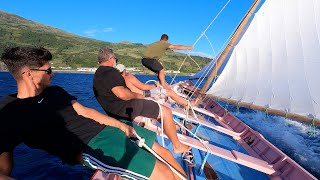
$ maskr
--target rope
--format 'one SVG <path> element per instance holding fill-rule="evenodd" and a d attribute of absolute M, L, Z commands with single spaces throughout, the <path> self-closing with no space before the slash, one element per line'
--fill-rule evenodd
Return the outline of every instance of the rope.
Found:
<path fill-rule="evenodd" d="M 194 88 L 198 89 L 207 76 L 211 71 L 209 70 L 213 69 L 214 65 L 215 65 L 217 60 L 222 54 L 218 54 L 220 55 L 214 59 L 214 60 L 210 62 L 211 64 L 207 66 L 207 67 L 204 71 L 200 77 L 196 82 L 194 86 Z M 221 47 L 225 47 L 228 42 L 228 40 L 232 37 L 233 33 L 231 33 L 224 43 L 224 46 Z M 213 82 L 215 82 L 218 77 L 218 75 L 216 75 Z M 206 35 L 205 36 L 210 44 L 211 44 L 210 40 L 208 39 Z M 215 54 L 214 50 L 213 49 L 213 54 Z M 238 25 L 239 27 L 239 24 Z M 211 63 L 212 62 L 214 63 Z"/>
<path fill-rule="evenodd" d="M 200 77 L 196 82 L 192 88 L 193 92 L 191 95 L 192 96 L 193 96 L 196 89 L 198 89 L 209 73 L 212 68 L 213 70 L 213 68 L 217 61 L 217 58 L 214 59 L 214 60 L 210 62 L 211 64 L 206 67 L 204 71 Z M 212 49 L 213 53 L 214 55 L 215 53 L 215 52 L 211 42 L 205 33 L 204 35 L 209 43 Z M 212 62 L 214 63 L 211 63 Z"/>
<path fill-rule="evenodd" d="M 202 162 L 200 169 L 199 170 L 200 176 L 203 172 L 203 171 L 205 164 L 204 162 L 208 160 L 206 159 L 210 156 L 208 155 L 210 154 L 206 153 L 203 163 Z"/>
<path fill-rule="evenodd" d="M 165 146 L 164 141 L 164 127 L 163 129 L 164 124 L 163 115 L 162 108 L 159 102 L 156 101 L 152 99 L 151 100 L 157 103 L 159 108 L 160 115 L 161 121 L 161 130 L 162 144 L 163 148 Z"/>
<path fill-rule="evenodd" d="M 182 66 L 186 60 L 188 56 L 188 54 L 191 52 L 189 51 L 187 55 L 185 57 L 183 61 L 177 71 L 180 71 L 182 67 Z M 174 77 L 172 79 L 170 83 L 170 86 L 172 84 L 176 77 L 178 73 L 176 73 Z"/>
<path fill-rule="evenodd" d="M 212 71 L 209 71 L 213 68 L 216 63 L 216 62 L 212 63 L 210 64 L 212 65 L 210 65 L 205 69 L 203 74 L 198 79 L 195 84 L 194 87 L 199 88 L 202 83 L 207 75 L 208 75 L 208 73 Z M 225 47 L 228 41 L 228 39 L 229 39 L 233 36 L 234 30 L 229 36 L 224 43 L 224 46 L 221 47 Z M 203 33 L 203 34 L 207 39 L 211 46 L 211 43 L 207 36 Z M 216 75 L 213 82 L 215 82 L 218 76 L 219 75 Z M 215 61 L 221 56 L 221 54 L 217 57 L 216 57 Z M 229 0 L 223 8 L 224 9 L 229 2 Z M 239 22 L 238 27 L 239 25 L 242 22 Z M 210 23 L 209 27 L 211 25 Z M 206 31 L 208 29 L 207 27 Z M 207 97 L 207 96 L 208 95 L 204 96 Z M 201 81 L 200 83 L 198 82 Z M 196 84 L 199 83 L 198 85 Z"/>
<path fill-rule="evenodd" d="M 212 152 L 210 148 L 206 145 L 207 142 L 200 138 L 195 134 L 185 127 L 184 126 L 184 125 L 179 122 L 178 122 L 174 119 L 173 119 L 180 127 L 181 128 L 185 130 L 189 133 L 194 137 L 200 141 L 204 146 L 207 150 L 208 153 L 209 151 L 212 155 Z M 186 118 L 185 118 L 188 122 L 188 113 L 186 113 Z M 199 121 L 197 117 L 195 117 L 198 122 L 199 124 Z M 192 107 L 191 108 L 192 110 Z"/>
<path fill-rule="evenodd" d="M 193 95 L 194 95 L 195 90 L 199 89 L 200 85 L 202 84 L 205 79 L 205 77 L 212 71 L 210 71 L 214 66 L 215 65 L 217 60 L 221 55 L 221 53 L 217 58 L 216 56 L 214 60 L 210 62 L 211 64 L 206 67 L 203 73 L 191 89 L 191 91 L 187 94 L 190 95 L 189 98 L 190 100 Z M 215 18 L 210 24 L 207 28 L 201 35 L 196 42 L 203 36 L 205 36 L 209 43 L 212 49 L 214 54 L 215 54 L 215 52 L 210 40 L 209 39 L 205 33 L 211 25 L 219 15 L 222 11 L 228 4 L 231 1 L 229 0 L 225 5 L 223 8 Z M 224 47 L 226 43 L 227 44 L 228 41 L 227 40 L 230 39 L 233 34 L 234 33 L 231 33 L 225 42 L 224 43 Z M 173 81 L 177 74 L 176 74 L 174 78 L 172 80 L 170 84 L 172 84 Z M 214 79 L 215 82 L 218 76 L 216 75 Z M 184 63 L 183 61 L 182 65 Z M 204 96 L 207 97 L 207 95 Z"/>
<path fill-rule="evenodd" d="M 152 82 L 156 83 L 158 81 L 154 80 L 149 80 L 146 82 L 144 83 L 147 84 L 150 82 Z"/>
<path fill-rule="evenodd" d="M 213 69 L 213 68 L 215 65 L 217 61 L 218 57 L 217 57 L 209 63 L 211 63 L 211 64 L 207 66 L 204 70 L 204 71 L 200 77 L 196 82 L 192 88 L 193 93 L 190 95 L 193 95 L 195 91 L 195 89 L 199 89 L 200 85 L 202 84 L 205 79 L 205 78 L 211 71 L 209 70 Z"/>
<path fill-rule="evenodd" d="M 155 101 L 156 100 L 150 99 L 152 100 L 158 104 L 160 114 L 161 122 L 161 127 L 162 141 L 162 145 L 164 148 L 164 136 L 163 138 L 164 132 L 163 133 L 164 130 L 163 125 L 164 127 L 163 120 L 163 114 L 161 104 L 160 106 L 159 102 Z M 145 82 L 145 84 L 148 84 L 150 82 L 158 82 L 155 80 L 147 80 L 149 81 Z"/>
<path fill-rule="evenodd" d="M 192 106 L 191 105 L 189 100 L 187 98 L 186 102 L 187 100 L 187 105 L 184 110 L 186 114 L 186 119 L 188 119 L 189 113 L 188 113 L 190 110 L 190 108 L 192 112 L 198 123 L 199 124 L 200 124 L 199 120 Z"/>
<path fill-rule="evenodd" d="M 190 151 L 183 153 L 182 157 L 183 155 L 183 160 L 187 162 L 189 167 L 195 167 L 196 165 L 194 162 L 194 157 L 191 151 Z"/>
<path fill-rule="evenodd" d="M 140 148 L 143 147 L 146 149 L 152 154 L 159 160 L 168 166 L 177 176 L 183 180 L 187 180 L 188 179 L 173 167 L 165 160 L 154 151 L 145 144 L 145 139 L 141 137 L 135 132 L 134 131 L 134 135 L 137 137 L 138 141 L 137 139 L 136 143 Z"/>
<path fill-rule="evenodd" d="M 161 131 L 162 145 L 164 148 L 164 136 L 163 119 L 162 108 L 159 102 L 156 101 L 152 99 L 153 101 L 157 103 L 159 107 L 159 111 L 161 112 Z M 201 143 L 205 146 L 208 152 L 211 152 L 210 148 L 205 145 L 203 140 L 197 137 L 195 137 L 199 139 Z M 179 126 L 184 128 L 190 133 L 194 136 L 196 136 L 196 135 L 189 131 L 189 130 L 179 123 L 178 124 Z M 169 164 L 168 164 L 165 162 L 163 163 L 167 164 L 173 171 L 176 169 L 172 169 Z M 188 101 L 188 106 L 190 106 L 190 102 L 188 100 L 187 103 Z M 193 165 L 193 163 L 188 161 L 186 162 L 191 163 L 189 164 Z M 142 143 L 141 143 L 137 146 L 141 147 Z M 139 140 L 137 133 L 136 135 Z M 181 178 L 178 174 L 177 175 Z M 177 123 L 176 120 L 175 122 Z M 155 156 L 157 157 L 156 154 Z M 159 157 L 158 159 L 160 160 Z M 144 144 L 144 141 L 143 142 Z"/>
<path fill-rule="evenodd" d="M 222 12 L 229 3 L 232 0 L 228 0 L 228 1 L 220 11 L 211 22 L 207 27 L 200 35 L 197 40 L 196 40 L 192 46 L 193 47 L 195 46 L 202 37 L 203 36 L 204 36 L 206 32 L 217 18 Z M 190 56 L 190 52 L 189 50 L 186 56 L 178 69 L 178 71 L 180 71 L 187 57 Z M 178 73 L 176 73 L 170 84 L 170 86 L 176 77 Z"/>
<path fill-rule="evenodd" d="M 185 127 L 179 122 L 178 122 L 175 120 L 174 120 L 178 125 L 189 133 L 202 143 L 207 150 L 207 152 L 211 153 L 212 155 L 212 152 L 210 148 L 205 144 L 209 143 L 200 138 L 195 134 L 190 131 L 190 130 Z"/>
<path fill-rule="evenodd" d="M 159 107 L 161 122 L 161 126 L 162 140 L 162 145 L 164 148 L 164 125 L 163 114 L 161 105 L 157 102 L 157 103 Z"/>
<path fill-rule="evenodd" d="M 206 147 L 207 151 L 211 153 L 212 152 L 209 147 L 205 144 L 206 142 L 200 138 L 195 134 L 185 127 L 184 126 L 184 125 L 179 122 L 177 122 L 173 117 L 174 122 L 178 124 L 180 127 L 181 128 L 182 128 L 188 132 L 192 135 L 197 139 Z M 162 135 L 163 147 L 164 145 L 164 140 L 163 125 L 162 113 L 162 109 L 160 103 L 154 100 L 153 101 L 157 103 L 161 111 L 161 120 L 162 128 L 161 126 L 162 131 L 161 134 L 162 132 L 161 137 Z M 186 117 L 187 117 L 188 117 L 188 113 L 186 113 Z M 197 121 L 199 122 L 198 118 L 196 116 Z M 187 118 L 186 118 L 186 120 L 189 119 Z"/>
<path fill-rule="evenodd" d="M 189 55 L 191 54 L 187 54 L 190 59 L 197 65 L 199 70 L 201 70 L 201 68 L 199 64 Z"/>
<path fill-rule="evenodd" d="M 211 148 L 207 146 L 208 142 L 203 140 L 204 139 L 199 138 L 196 134 L 192 132 L 188 129 L 180 122 L 177 122 L 173 117 L 174 122 L 180 126 L 180 128 L 185 130 L 189 133 L 195 138 L 200 141 L 200 142 L 206 149 L 208 153 L 212 154 Z M 190 101 L 187 100 L 188 103 L 187 108 L 189 111 L 190 107 L 198 123 L 200 124 L 199 120 L 194 110 L 190 104 Z M 163 145 L 164 147 L 164 142 L 163 123 L 163 119 L 162 119 L 161 120 L 162 128 L 161 126 L 162 131 L 161 133 Z M 191 166 L 195 166 L 195 164 L 191 161 L 188 160 L 184 158 L 184 160 L 188 162 L 190 165 Z M 153 100 L 154 101 L 157 103 L 162 113 L 161 105 L 157 101 Z M 188 120 L 188 112 L 186 112 L 186 120 Z M 161 119 L 162 117 L 162 115 L 161 113 Z M 141 147 L 140 144 L 139 146 Z"/>

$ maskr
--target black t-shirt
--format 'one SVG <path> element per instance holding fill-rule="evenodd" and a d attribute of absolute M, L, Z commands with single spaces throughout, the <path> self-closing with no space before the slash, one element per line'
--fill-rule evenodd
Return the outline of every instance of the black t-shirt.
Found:
<path fill-rule="evenodd" d="M 77 162 L 76 156 L 83 150 L 88 142 L 105 127 L 105 126 L 77 114 L 75 110 L 73 109 L 71 101 L 77 99 L 58 86 L 47 87 L 41 94 L 33 97 L 22 99 L 18 99 L 15 94 L 7 96 L 0 107 L 0 154 L 3 152 L 11 152 L 20 143 L 24 143 L 32 148 L 42 149 L 58 156 L 65 162 L 71 164 L 76 164 Z"/>
<path fill-rule="evenodd" d="M 103 108 L 107 113 L 117 114 L 121 114 L 121 113 L 125 107 L 128 102 L 123 100 L 119 98 L 112 92 L 112 88 L 119 86 L 123 86 L 126 87 L 125 81 L 124 79 L 118 70 L 112 67 L 106 66 L 100 66 L 97 70 L 94 76 L 93 85 L 93 90 L 96 97 L 98 101 Z"/>

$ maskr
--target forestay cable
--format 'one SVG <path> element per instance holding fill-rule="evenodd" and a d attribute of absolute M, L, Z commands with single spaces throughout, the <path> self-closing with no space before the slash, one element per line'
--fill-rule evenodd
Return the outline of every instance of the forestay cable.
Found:
<path fill-rule="evenodd" d="M 219 16 L 229 3 L 232 0 L 228 0 L 228 1 L 224 6 L 215 17 L 207 27 L 201 34 L 198 38 L 194 43 L 192 46 L 193 47 L 195 46 L 202 37 L 203 36 L 204 36 L 206 32 L 217 18 L 218 16 L 219 18 Z M 178 69 L 178 71 L 180 71 L 187 57 L 190 56 L 190 52 L 189 50 L 183 61 Z M 174 77 L 170 83 L 170 86 L 176 77 L 178 73 L 176 73 Z"/>

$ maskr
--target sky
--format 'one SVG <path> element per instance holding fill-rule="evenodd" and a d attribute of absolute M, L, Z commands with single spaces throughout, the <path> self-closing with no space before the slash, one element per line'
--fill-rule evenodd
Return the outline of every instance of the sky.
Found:
<path fill-rule="evenodd" d="M 212 57 L 220 51 L 246 12 L 252 4 L 253 0 L 165 0 L 158 1 L 136 0 L 57 0 L 50 1 L 29 0 L 0 0 L 0 10 L 20 16 L 24 18 L 63 30 L 73 34 L 104 41 L 116 43 L 125 41 L 136 43 L 149 44 L 158 40 L 163 33 L 168 34 L 169 38 L 169 43 L 173 44 L 188 45 L 195 45 L 192 54 Z M 206 32 L 206 36 L 197 41 L 201 35 L 222 9 L 224 9 Z M 189 53 L 186 51 L 181 53 Z"/>

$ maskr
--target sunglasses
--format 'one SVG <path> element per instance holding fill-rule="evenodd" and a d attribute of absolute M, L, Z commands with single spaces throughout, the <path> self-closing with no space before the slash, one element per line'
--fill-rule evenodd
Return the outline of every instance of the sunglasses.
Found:
<path fill-rule="evenodd" d="M 43 71 L 47 73 L 48 75 L 52 74 L 52 69 L 50 66 L 49 68 L 45 70 L 39 69 L 31 69 L 29 70 L 38 71 Z"/>
<path fill-rule="evenodd" d="M 117 64 L 118 62 L 118 58 L 114 56 L 113 57 L 115 60 Z"/>

